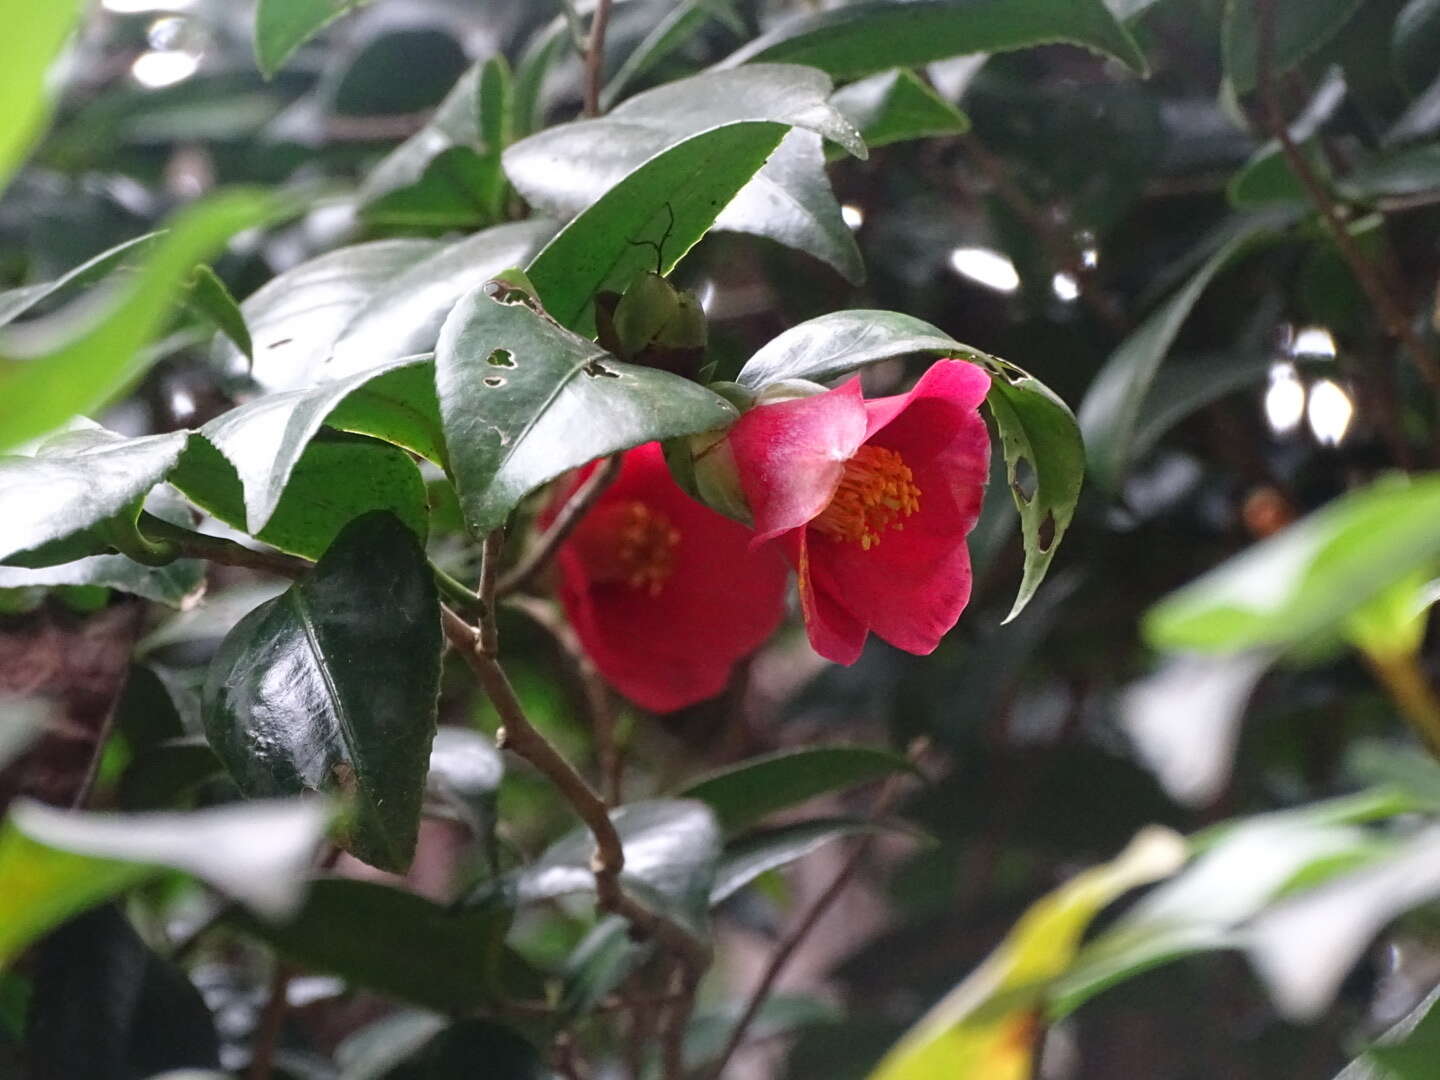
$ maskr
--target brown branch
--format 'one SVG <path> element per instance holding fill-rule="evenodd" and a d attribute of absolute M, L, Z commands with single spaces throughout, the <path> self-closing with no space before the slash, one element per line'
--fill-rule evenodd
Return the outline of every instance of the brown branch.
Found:
<path fill-rule="evenodd" d="M 606 32 L 613 0 L 598 0 L 592 18 L 585 63 L 584 115 L 588 117 L 598 116 L 600 112 L 600 100 Z"/>
<path fill-rule="evenodd" d="M 775 951 L 708 1076 L 713 1080 L 719 1080 L 729 1060 L 744 1042 L 749 1029 L 755 1021 L 790 959 L 853 880 L 874 846 L 876 837 L 870 834 L 857 841 L 833 879 L 811 904 Z M 879 817 L 888 812 L 899 793 L 904 777 L 897 775 L 886 781 L 872 808 L 871 818 Z M 918 738 L 912 745 L 908 755 L 913 762 L 918 760 L 928 747 L 926 740 Z"/>
<path fill-rule="evenodd" d="M 442 608 L 443 627 L 448 639 L 475 673 L 502 721 L 496 743 L 530 762 L 554 784 L 594 837 L 597 846 L 590 865 L 594 874 L 598 908 L 625 918 L 638 938 L 653 938 L 697 972 L 707 967 L 711 959 L 709 946 L 678 924 L 644 906 L 624 891 L 619 880 L 624 864 L 623 847 L 604 802 L 577 771 L 530 722 L 505 673 L 495 656 L 482 650 L 480 638 L 475 629 L 448 608 Z"/>
<path fill-rule="evenodd" d="M 1402 343 L 1417 371 L 1436 392 L 1440 392 L 1440 365 L 1414 328 L 1413 319 L 1395 290 L 1385 282 L 1380 270 L 1369 261 L 1349 231 L 1334 199 L 1294 140 L 1288 128 L 1274 77 L 1273 62 L 1275 27 L 1274 0 L 1255 0 L 1259 37 L 1257 55 L 1257 85 L 1266 125 L 1279 144 L 1288 165 L 1303 187 L 1309 200 L 1319 212 L 1343 257 L 1376 313 L 1386 334 Z"/>
<path fill-rule="evenodd" d="M 699 981 L 699 973 L 683 964 L 678 964 L 674 976 L 674 1001 L 670 1008 L 661 1037 L 662 1047 L 662 1080 L 684 1080 L 686 1074 L 684 1058 L 685 1037 L 689 1019 L 693 1010 Z"/>
<path fill-rule="evenodd" d="M 602 462 L 572 494 L 545 532 L 514 568 L 501 578 L 497 586 L 497 595 L 504 596 L 517 591 L 528 585 L 548 564 L 558 549 L 602 494 L 618 476 L 621 464 L 621 455 L 614 455 Z"/>
<path fill-rule="evenodd" d="M 293 971 L 287 966 L 278 962 L 272 977 L 269 997 L 256 1029 L 248 1080 L 271 1080 L 275 1052 L 288 1006 L 288 987 Z"/>
<path fill-rule="evenodd" d="M 143 511 L 138 522 L 143 535 L 147 538 L 170 542 L 177 546 L 182 557 L 199 558 L 215 563 L 258 570 L 289 578 L 297 578 L 309 570 L 312 564 L 305 560 L 279 552 L 253 549 L 225 538 L 210 536 L 180 527 Z"/>
<path fill-rule="evenodd" d="M 478 608 L 480 613 L 477 649 L 483 654 L 493 659 L 498 655 L 498 626 L 495 605 L 498 568 L 504 541 L 503 529 L 496 528 L 487 535 L 483 545 L 481 571 L 478 593 Z"/>

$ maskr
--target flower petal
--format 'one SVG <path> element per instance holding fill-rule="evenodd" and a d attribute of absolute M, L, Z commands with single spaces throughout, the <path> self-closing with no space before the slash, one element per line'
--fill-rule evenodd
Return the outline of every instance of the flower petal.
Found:
<path fill-rule="evenodd" d="M 870 439 L 913 405 L 927 399 L 940 399 L 960 410 L 975 411 L 985 399 L 990 389 L 990 376 L 979 366 L 963 360 L 951 358 L 937 361 L 926 371 L 908 393 L 866 401 L 867 425 L 865 441 Z"/>
<path fill-rule="evenodd" d="M 868 633 L 866 625 L 857 619 L 837 601 L 835 591 L 826 585 L 817 585 L 809 556 L 810 530 L 796 530 L 792 535 L 792 560 L 796 566 L 798 590 L 807 636 L 814 651 L 825 659 L 844 665 L 853 664 L 860 656 Z"/>
<path fill-rule="evenodd" d="M 744 414 L 728 434 L 746 499 L 752 512 L 756 528 L 755 545 L 802 526 L 823 511 L 829 503 L 843 474 L 845 463 L 861 445 L 866 435 L 866 413 L 858 378 L 822 394 L 755 407 Z"/>

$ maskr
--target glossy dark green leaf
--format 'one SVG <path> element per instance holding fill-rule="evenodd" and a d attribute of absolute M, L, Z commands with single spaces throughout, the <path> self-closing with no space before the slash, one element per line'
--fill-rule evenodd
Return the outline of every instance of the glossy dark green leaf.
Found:
<path fill-rule="evenodd" d="M 252 375 L 266 390 L 277 391 L 311 386 L 325 377 L 324 363 L 351 321 L 365 309 L 373 296 L 411 266 L 445 248 L 443 243 L 435 240 L 410 238 L 382 240 L 341 248 L 301 264 L 271 279 L 242 302 L 241 308 L 256 347 Z M 245 357 L 226 339 L 217 339 L 213 351 L 214 359 L 228 370 L 246 370 Z M 372 367 L 408 354 L 403 352 L 392 355 L 379 355 L 362 367 Z"/>
<path fill-rule="evenodd" d="M 188 301 L 191 307 L 224 334 L 249 359 L 253 361 L 253 344 L 243 316 L 235 299 L 228 287 L 208 265 L 202 264 L 195 269 L 190 281 Z"/>
<path fill-rule="evenodd" d="M 212 197 L 179 213 L 136 272 L 117 283 L 98 318 L 89 296 L 47 318 L 0 329 L 0 451 L 47 432 L 77 413 L 89 412 L 104 404 L 141 374 L 149 361 L 140 351 L 167 316 L 174 295 L 197 262 L 208 257 L 236 232 L 261 223 L 276 212 L 272 198 L 255 192 L 235 191 Z"/>
<path fill-rule="evenodd" d="M 404 1000 L 446 1011 L 468 1010 L 495 999 L 499 991 L 500 959 L 513 912 L 499 903 L 462 911 L 451 910 L 415 894 L 375 883 L 324 877 L 311 883 L 304 904 L 294 918 L 283 923 L 263 922 L 238 913 L 235 923 L 271 944 L 288 957 L 308 968 L 334 973 L 355 984 Z"/>
<path fill-rule="evenodd" d="M 339 1080 L 379 1080 L 393 1067 L 409 1057 L 447 1024 L 446 1018 L 435 1013 L 418 1009 L 408 1008 L 394 1011 L 348 1034 L 335 1049 L 334 1060 L 339 1072 Z"/>
<path fill-rule="evenodd" d="M 152 233 L 119 244 L 97 255 L 52 281 L 22 286 L 0 292 L 0 325 L 8 324 L 38 304 L 69 289 L 92 283 L 102 278 L 115 269 L 135 260 L 152 246 L 160 234 Z"/>
<path fill-rule="evenodd" d="M 497 154 L 487 157 L 466 146 L 453 146 L 442 151 L 429 161 L 419 179 L 411 185 L 388 192 L 364 206 L 362 216 L 371 226 L 410 229 L 471 229 L 494 223 L 501 215 L 506 182 Z"/>
<path fill-rule="evenodd" d="M 409 454 L 397 447 L 365 438 L 338 435 L 319 438 L 306 446 L 291 471 L 279 500 L 255 538 L 284 551 L 313 559 L 320 556 L 349 521 L 372 510 L 386 510 L 399 517 L 417 537 L 425 537 L 428 530 L 428 504 L 423 480 Z M 206 439 L 194 437 L 170 479 L 191 501 L 228 525 L 243 531 L 248 527 L 244 487 L 235 466 Z"/>
<path fill-rule="evenodd" d="M 0 969 L 30 942 L 64 920 L 168 868 L 197 876 L 266 917 L 281 917 L 296 909 L 305 888 L 304 877 L 327 826 L 331 811 L 319 801 L 277 801 L 174 814 L 109 814 L 61 811 L 26 800 L 16 800 L 0 828 Z"/>
<path fill-rule="evenodd" d="M 1365 200 L 1381 197 L 1409 196 L 1440 190 L 1440 144 L 1431 143 L 1408 148 L 1388 154 L 1359 166 L 1339 182 L 1338 188 L 1347 199 Z"/>
<path fill-rule="evenodd" d="M 1440 75 L 1440 0 L 1409 0 L 1394 20 L 1391 45 L 1391 58 L 1400 82 L 1411 92 L 1418 92 Z"/>
<path fill-rule="evenodd" d="M 720 827 L 709 806 L 694 799 L 664 799 L 631 802 L 610 812 L 626 855 L 621 883 L 641 900 L 697 934 L 707 934 L 709 898 L 720 850 Z M 591 864 L 595 839 L 586 829 L 580 827 L 550 846 L 538 859 L 518 874 L 515 892 L 520 903 L 531 903 L 594 890 L 594 876 Z"/>
<path fill-rule="evenodd" d="M 5 513 L 0 516 L 0 561 L 74 535 L 124 512 L 138 510 L 139 503 L 175 466 L 187 444 L 188 432 L 179 432 L 128 439 L 93 425 L 50 439 L 35 456 L 0 456 L 0 487 L 6 495 Z M 93 543 L 61 556 L 78 557 L 102 549 Z"/>
<path fill-rule="evenodd" d="M 1277 3 L 1273 5 L 1274 25 L 1273 66 L 1276 79 L 1336 36 L 1361 5 L 1362 0 L 1312 0 L 1302 4 Z M 1254 0 L 1227 0 L 1222 29 L 1223 66 L 1226 78 L 1235 94 L 1246 94 L 1256 88 L 1258 76 L 1259 30 Z"/>
<path fill-rule="evenodd" d="M 543 128 L 545 104 L 544 92 L 547 80 L 558 61 L 570 49 L 572 41 L 563 16 L 558 16 L 546 27 L 532 36 L 516 67 L 512 99 L 514 129 L 517 137 L 522 137 Z"/>
<path fill-rule="evenodd" d="M 327 366 L 329 378 L 355 373 L 400 358 L 433 350 L 444 320 L 462 296 L 508 268 L 525 265 L 555 233 L 557 224 L 541 217 L 490 228 L 440 249 L 405 269 L 398 269 L 390 279 L 379 283 L 327 348 L 333 344 L 333 358 Z"/>
<path fill-rule="evenodd" d="M 1440 509 L 1440 478 L 1430 476 L 1411 482 L 1391 477 L 1350 493 L 1220 565 L 1151 608 L 1142 625 L 1147 639 L 1158 647 L 1177 650 L 1232 651 L 1267 645 L 1289 645 L 1339 630 L 1344 620 L 1388 587 L 1415 572 L 1432 566 L 1440 552 L 1440 535 L 1432 526 Z"/>
<path fill-rule="evenodd" d="M 852 83 L 835 92 L 830 100 L 859 130 L 867 146 L 872 148 L 906 140 L 963 133 L 970 128 L 969 118 L 908 69 L 900 68 Z"/>
<path fill-rule="evenodd" d="M 729 0 L 681 0 L 659 20 L 645 37 L 626 57 L 625 61 L 603 89 L 600 100 L 601 112 L 610 111 L 631 84 L 686 44 L 712 18 L 722 18 L 734 31 L 743 32 L 743 22 L 739 21 Z"/>
<path fill-rule="evenodd" d="M 834 841 L 850 837 L 888 832 L 885 826 L 859 819 L 827 818 L 796 823 L 750 834 L 727 845 L 719 864 L 710 897 L 711 905 L 719 905 L 766 872 L 780 868 L 807 856 Z"/>
<path fill-rule="evenodd" d="M 255 54 L 257 65 L 266 78 L 272 77 L 298 48 L 333 20 L 366 2 L 366 0 L 258 0 L 255 19 Z"/>
<path fill-rule="evenodd" d="M 45 1076 L 83 1077 L 87 1080 L 131 1080 L 168 1069 L 219 1066 L 219 1042 L 209 1008 L 183 971 L 148 947 L 117 905 L 111 904 L 77 917 L 53 933 L 36 949 L 33 960 L 34 990 L 29 1009 L 26 1044 L 29 1059 L 44 1064 Z"/>
<path fill-rule="evenodd" d="M 224 767 L 202 736 L 181 736 L 138 749 L 120 777 L 116 789 L 116 801 L 119 808 L 128 811 L 164 810 L 177 807 L 201 784 L 221 774 Z"/>
<path fill-rule="evenodd" d="M 265 395 L 223 414 L 206 424 L 200 431 L 236 470 L 244 491 L 244 530 L 259 536 L 276 512 L 294 471 L 322 426 L 338 409 L 345 430 L 359 430 L 443 462 L 443 445 L 431 376 L 432 366 L 426 361 L 404 361 L 323 384 L 317 388 Z M 324 543 L 306 554 L 318 554 Z"/>
<path fill-rule="evenodd" d="M 56 0 L 33 10 L 10 12 L 0 84 L 0 108 L 8 118 L 0 134 L 0 192 L 4 188 L 48 119 L 51 106 L 51 88 L 47 83 L 48 73 L 85 9 L 80 0 Z"/>
<path fill-rule="evenodd" d="M 1090 476 L 1105 492 L 1118 492 L 1132 459 L 1132 440 L 1140 419 L 1140 409 L 1166 357 L 1187 317 L 1215 275 L 1254 241 L 1289 221 L 1289 216 L 1257 215 L 1235 220 L 1225 228 L 1221 244 L 1179 290 L 1155 311 L 1113 352 L 1091 385 L 1077 415 L 1088 455 Z"/>
<path fill-rule="evenodd" d="M 598 921 L 570 952 L 564 973 L 564 985 L 558 1007 L 560 1020 L 580 1018 L 609 994 L 613 992 L 654 953 L 654 942 L 637 942 L 630 937 L 628 922 L 617 916 L 608 916 Z"/>
<path fill-rule="evenodd" d="M 1131 443 L 1131 454 L 1137 458 L 1143 456 L 1168 432 L 1178 424 L 1204 407 L 1238 390 L 1262 382 L 1275 362 L 1272 353 L 1257 347 L 1238 346 L 1235 350 L 1174 360 L 1160 368 L 1140 411 L 1140 418 Z"/>
<path fill-rule="evenodd" d="M 858 746 L 827 746 L 772 753 L 707 775 L 687 784 L 678 794 L 708 803 L 727 833 L 740 832 L 782 809 L 793 807 L 819 795 L 840 791 L 901 772 L 914 772 L 913 766 L 902 756 L 886 749 Z"/>
<path fill-rule="evenodd" d="M 799 128 L 747 182 L 732 203 L 732 191 L 711 195 L 722 212 L 713 227 L 764 236 L 805 250 L 831 263 L 854 281 L 863 276 L 859 256 L 825 177 L 819 139 L 822 135 L 863 157 L 864 143 L 845 118 L 826 103 L 831 83 L 821 72 L 790 65 L 757 65 L 734 71 L 708 72 L 654 89 L 627 100 L 607 116 L 553 127 L 514 145 L 504 155 L 505 168 L 516 188 L 532 205 L 566 218 L 580 212 L 646 163 L 698 135 L 728 126 L 766 121 Z M 677 223 L 665 258 L 679 259 L 691 242 L 679 203 L 673 204 Z"/>
<path fill-rule="evenodd" d="M 897 66 L 914 66 L 955 56 L 1004 51 L 1063 41 L 1114 57 L 1142 75 L 1148 67 L 1135 42 L 1100 0 L 1075 0 L 1059 5 L 1050 0 L 994 0 L 985 4 L 959 0 L 914 0 L 905 4 L 869 2 L 797 17 L 755 40 L 725 60 L 724 66 L 760 61 L 797 63 L 817 67 L 837 78 L 853 79 Z"/>
<path fill-rule="evenodd" d="M 346 845 L 359 857 L 386 870 L 404 871 L 413 854 L 435 721 L 441 647 L 438 601 L 426 558 L 413 531 L 390 513 L 374 512 L 357 519 L 344 528 L 307 578 L 252 612 L 229 633 L 212 662 L 203 692 L 203 718 L 210 742 L 244 793 L 254 798 L 312 791 L 337 792 L 352 801 L 353 821 Z"/>
<path fill-rule="evenodd" d="M 191 559 L 181 559 L 159 567 L 142 565 L 125 556 L 101 554 L 40 568 L 0 566 L 0 589 L 40 587 L 91 586 L 111 589 L 177 608 L 195 598 L 204 582 L 205 566 L 203 562 Z"/>
<path fill-rule="evenodd" d="M 467 526 L 479 534 L 497 527 L 520 499 L 542 484 L 593 459 L 652 440 L 670 438 L 725 426 L 736 418 L 733 407 L 712 392 L 666 372 L 620 363 L 592 342 L 563 329 L 526 299 L 515 299 L 511 291 L 480 288 L 457 304 L 442 330 L 436 353 L 436 383 L 452 470 Z"/>
<path fill-rule="evenodd" d="M 875 362 L 912 353 L 926 352 L 964 355 L 968 350 L 948 335 L 924 321 L 896 312 L 859 309 L 835 312 L 803 322 L 781 333 L 753 354 L 736 378 L 746 388 L 759 389 L 770 383 L 792 378 L 826 382 Z"/>
<path fill-rule="evenodd" d="M 476 1064 L 483 1062 L 485 1080 L 545 1080 L 554 1075 L 546 1065 L 536 1047 L 513 1029 L 489 1020 L 464 1019 L 456 1021 L 433 1036 L 407 1060 L 381 1075 L 384 1080 L 472 1080 L 476 1075 Z"/>
<path fill-rule="evenodd" d="M 1241 170 L 1233 176 L 1227 186 L 1227 198 L 1236 208 L 1252 208 L 1274 202 L 1305 202 L 1308 198 L 1303 186 L 1292 171 L 1277 139 L 1270 139 L 1253 153 Z M 1329 71 L 1311 96 L 1305 108 L 1288 126 L 1289 136 L 1302 150 L 1317 174 L 1323 178 L 1328 177 L 1329 167 L 1325 157 L 1311 141 L 1345 101 L 1347 88 L 1342 70 L 1337 67 Z"/>

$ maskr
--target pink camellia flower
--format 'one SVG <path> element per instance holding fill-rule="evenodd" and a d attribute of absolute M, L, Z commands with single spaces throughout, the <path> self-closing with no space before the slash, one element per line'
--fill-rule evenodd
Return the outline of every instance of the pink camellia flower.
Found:
<path fill-rule="evenodd" d="M 562 601 L 569 620 L 597 669 L 613 686 L 636 703 L 655 712 L 669 712 L 714 696 L 724 689 L 735 662 L 762 645 L 783 617 L 787 567 L 774 549 L 751 549 L 752 531 L 690 498 L 672 479 L 658 442 L 627 451 L 619 474 L 557 552 Z M 571 492 L 594 465 L 576 475 Z"/>
<path fill-rule="evenodd" d="M 909 653 L 928 654 L 958 619 L 970 597 L 971 573 L 966 537 L 978 519 L 988 471 L 989 436 L 977 409 L 991 385 L 987 374 L 974 364 L 954 359 L 936 362 L 907 394 L 865 401 L 857 377 L 825 393 L 758 406 L 746 412 L 728 434 L 728 445 L 756 528 L 755 545 L 779 544 L 797 571 L 802 610 L 811 645 L 824 657 L 846 665 L 858 659 L 869 631 Z"/>

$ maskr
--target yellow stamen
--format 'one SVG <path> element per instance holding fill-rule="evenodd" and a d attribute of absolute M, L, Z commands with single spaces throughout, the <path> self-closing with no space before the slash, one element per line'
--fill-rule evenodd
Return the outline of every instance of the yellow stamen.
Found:
<path fill-rule="evenodd" d="M 831 501 L 822 513 L 811 522 L 811 526 L 833 540 L 857 542 L 866 551 L 877 545 L 887 531 L 903 531 L 903 520 L 919 510 L 920 488 L 915 484 L 912 472 L 896 451 L 866 444 L 846 463 L 844 473 Z"/>
<path fill-rule="evenodd" d="M 675 550 L 681 535 L 665 514 L 638 500 L 605 505 L 592 512 L 592 520 L 577 534 L 591 578 L 598 581 L 619 581 L 654 596 L 659 594 L 675 569 Z"/>

